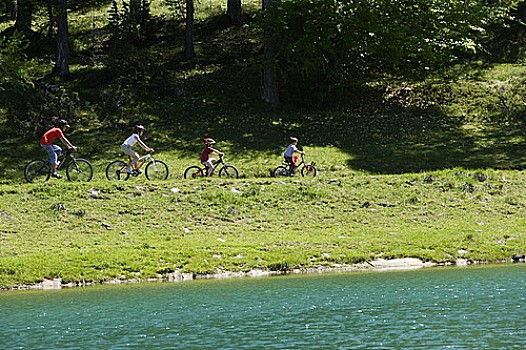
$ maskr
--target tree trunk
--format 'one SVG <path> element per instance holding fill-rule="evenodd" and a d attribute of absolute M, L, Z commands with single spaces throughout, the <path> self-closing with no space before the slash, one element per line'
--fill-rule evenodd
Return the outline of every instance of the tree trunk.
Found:
<path fill-rule="evenodd" d="M 69 74 L 69 46 L 68 42 L 69 38 L 68 29 L 67 4 L 67 0 L 58 0 L 57 14 L 58 24 L 57 57 L 56 64 L 54 72 L 60 76 L 64 76 Z"/>
<path fill-rule="evenodd" d="M 185 44 L 184 59 L 192 59 L 195 57 L 194 44 L 194 14 L 195 10 L 194 5 L 194 0 L 186 0 L 186 17 L 185 40 Z"/>
<path fill-rule="evenodd" d="M 14 25 L 15 30 L 26 34 L 31 32 L 32 19 L 34 8 L 33 0 L 16 0 L 15 4 L 14 4 L 16 12 L 15 24 Z"/>
<path fill-rule="evenodd" d="M 4 6 L 4 10 L 9 19 L 13 19 L 14 21 L 16 18 L 17 10 L 17 0 L 8 0 Z"/>
<path fill-rule="evenodd" d="M 227 15 L 233 23 L 237 24 L 241 23 L 242 19 L 242 7 L 241 0 L 228 0 L 227 3 Z"/>
<path fill-rule="evenodd" d="M 56 20 L 54 14 L 53 7 L 53 3 L 52 5 L 53 0 L 46 0 L 46 4 L 49 20 L 49 22 L 47 30 L 47 34 L 50 38 L 53 34 L 54 23 L 56 22 Z"/>
<path fill-rule="evenodd" d="M 276 50 L 270 39 L 271 38 L 273 29 L 267 25 L 264 29 L 264 59 L 265 63 L 263 73 L 263 79 L 262 98 L 265 102 L 270 103 L 273 107 L 277 107 L 280 103 L 278 85 L 276 70 L 271 63 L 274 59 Z M 264 12 L 272 6 L 275 0 L 263 0 L 262 6 Z"/>

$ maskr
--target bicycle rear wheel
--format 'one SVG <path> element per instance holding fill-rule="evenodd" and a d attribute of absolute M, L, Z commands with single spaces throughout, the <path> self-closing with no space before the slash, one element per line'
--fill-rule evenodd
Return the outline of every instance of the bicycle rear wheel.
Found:
<path fill-rule="evenodd" d="M 282 177 L 289 176 L 289 172 L 285 166 L 278 166 L 273 172 L 273 177 Z"/>
<path fill-rule="evenodd" d="M 164 162 L 159 160 L 155 160 L 148 163 L 145 169 L 145 175 L 148 180 L 165 180 L 168 178 L 169 172 L 168 167 Z"/>
<path fill-rule="evenodd" d="M 27 181 L 31 183 L 36 183 L 43 182 L 47 181 L 50 177 L 51 173 L 51 167 L 49 161 L 39 160 L 31 160 L 24 168 L 24 176 Z"/>
<path fill-rule="evenodd" d="M 228 165 L 224 165 L 219 171 L 219 177 L 222 178 L 238 178 L 239 174 L 237 168 L 233 167 L 235 166 Z"/>
<path fill-rule="evenodd" d="M 301 170 L 301 175 L 304 177 L 315 177 L 317 174 L 317 170 L 315 166 L 310 164 L 306 164 Z"/>
<path fill-rule="evenodd" d="M 185 179 L 200 178 L 205 176 L 205 174 L 201 168 L 197 166 L 191 166 L 187 168 L 184 173 L 184 177 Z"/>
<path fill-rule="evenodd" d="M 124 171 L 124 166 L 125 168 L 126 164 L 124 161 L 116 160 L 109 164 L 106 168 L 106 176 L 108 180 L 113 181 L 127 181 L 130 175 L 128 172 Z"/>
<path fill-rule="evenodd" d="M 69 181 L 76 182 L 88 182 L 92 179 L 93 175 L 93 168 L 91 164 L 86 160 L 81 158 L 77 158 L 69 163 L 66 168 L 66 174 Z"/>

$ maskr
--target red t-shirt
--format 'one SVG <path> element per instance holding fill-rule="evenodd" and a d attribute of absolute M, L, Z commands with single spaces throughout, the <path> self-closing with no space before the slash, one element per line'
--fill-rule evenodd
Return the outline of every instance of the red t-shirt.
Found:
<path fill-rule="evenodd" d="M 40 143 L 43 145 L 51 145 L 53 142 L 55 140 L 63 137 L 63 132 L 60 128 L 56 127 L 54 127 L 46 132 L 42 137 Z"/>
<path fill-rule="evenodd" d="M 214 151 L 212 147 L 211 147 L 208 146 L 203 149 L 200 159 L 201 162 L 205 162 L 209 160 L 209 158 L 210 154 Z"/>

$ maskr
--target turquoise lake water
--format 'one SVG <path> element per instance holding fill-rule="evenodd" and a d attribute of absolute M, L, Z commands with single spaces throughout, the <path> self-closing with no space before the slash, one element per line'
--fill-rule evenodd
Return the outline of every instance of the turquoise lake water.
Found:
<path fill-rule="evenodd" d="M 6 349 L 385 349 L 526 349 L 526 264 L 518 265 L 462 268 L 435 268 L 412 271 L 369 272 L 195 281 L 176 283 L 103 286 L 52 291 L 12 291 L 0 293 L 0 310 L 2 321 L 0 332 L 0 348 Z"/>

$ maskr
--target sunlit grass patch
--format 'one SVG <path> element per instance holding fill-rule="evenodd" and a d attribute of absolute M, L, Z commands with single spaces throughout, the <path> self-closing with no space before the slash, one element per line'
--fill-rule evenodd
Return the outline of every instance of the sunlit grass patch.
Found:
<path fill-rule="evenodd" d="M 56 182 L 43 185 L 0 185 L 2 226 L 1 237 L 3 249 L 1 279 L 4 286 L 23 283 L 33 283 L 46 278 L 60 277 L 68 281 L 99 281 L 116 278 L 157 278 L 159 274 L 175 271 L 210 273 L 221 271 L 246 271 L 252 269 L 286 270 L 320 266 L 326 267 L 390 258 L 411 257 L 442 263 L 454 263 L 459 257 L 475 261 L 503 261 L 526 248 L 526 238 L 522 229 L 526 215 L 522 207 L 524 182 L 519 171 L 474 170 L 457 169 L 415 174 L 373 176 L 359 173 L 336 179 L 258 179 L 189 181 L 181 179 L 155 183 L 112 183 L 102 180 L 83 185 Z M 92 196 L 92 188 L 98 189 L 98 196 Z"/>

